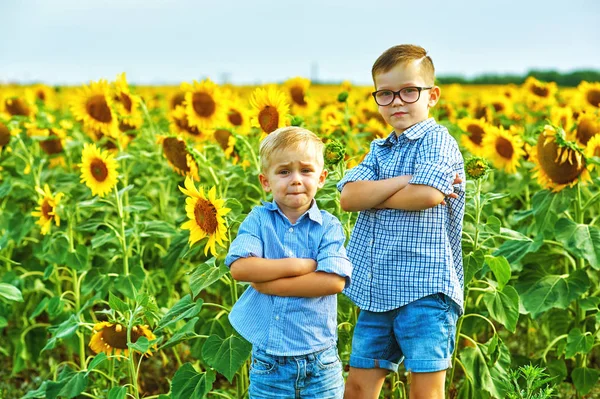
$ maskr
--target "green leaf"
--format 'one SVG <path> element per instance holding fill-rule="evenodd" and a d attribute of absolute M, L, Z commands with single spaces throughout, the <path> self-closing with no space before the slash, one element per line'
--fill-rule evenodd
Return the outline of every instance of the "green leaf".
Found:
<path fill-rule="evenodd" d="M 535 225 L 538 233 L 544 238 L 549 238 L 553 236 L 555 232 L 555 225 L 560 214 L 568 209 L 570 204 L 570 199 L 568 193 L 564 190 L 560 192 L 556 193 L 546 190 L 538 191 L 532 198 L 532 208 L 534 212 Z"/>
<path fill-rule="evenodd" d="M 75 315 L 71 315 L 70 318 L 64 321 L 57 326 L 50 327 L 49 330 L 52 334 L 52 336 L 42 350 L 42 351 L 46 350 L 53 349 L 58 339 L 68 338 L 75 334 L 78 328 L 80 323 L 79 318 Z"/>
<path fill-rule="evenodd" d="M 133 213 L 142 212 L 147 210 L 152 209 L 152 205 L 146 197 L 140 196 L 135 196 L 129 199 L 129 205 L 124 207 L 124 211 L 126 212 Z"/>
<path fill-rule="evenodd" d="M 190 293 L 188 294 L 179 301 L 161 318 L 155 331 L 158 332 L 165 328 L 167 328 L 175 325 L 178 321 L 195 317 L 200 311 L 203 304 L 203 300 L 199 299 L 195 302 L 192 301 Z"/>
<path fill-rule="evenodd" d="M 215 371 L 209 369 L 204 373 L 198 373 L 194 368 L 191 363 L 187 363 L 180 367 L 176 372 L 171 383 L 171 392 L 172 399 L 200 399 L 205 397 L 207 393 L 212 390 L 212 386 L 216 379 L 216 375 Z"/>
<path fill-rule="evenodd" d="M 519 292 L 524 308 L 535 318 L 547 310 L 553 308 L 566 309 L 570 303 L 588 290 L 590 286 L 589 278 L 584 270 L 578 270 L 568 275 L 547 275 L 534 283 L 524 292 Z"/>
<path fill-rule="evenodd" d="M 106 354 L 103 352 L 99 353 L 101 354 L 96 355 L 88 365 L 86 374 L 89 375 L 89 373 L 93 370 L 100 364 L 106 360 L 107 358 Z"/>
<path fill-rule="evenodd" d="M 557 384 L 564 381 L 568 374 L 565 361 L 562 359 L 554 359 L 556 360 L 549 361 L 546 366 L 549 376 L 552 377 L 552 381 Z"/>
<path fill-rule="evenodd" d="M 117 244 L 118 242 L 117 238 L 115 234 L 111 229 L 107 231 L 98 231 L 91 241 L 92 249 L 96 249 L 110 242 Z"/>
<path fill-rule="evenodd" d="M 590 334 L 586 334 L 582 332 L 579 328 L 573 328 L 569 333 L 567 339 L 567 344 L 565 354 L 565 358 L 570 358 L 574 356 L 578 353 L 586 354 L 590 352 L 592 349 L 594 341 L 594 337 Z"/>
<path fill-rule="evenodd" d="M 170 224 L 166 222 L 162 221 L 155 220 L 151 221 L 138 222 L 136 225 L 137 229 L 137 233 L 141 237 L 149 237 L 170 238 L 176 234 L 177 230 Z"/>
<path fill-rule="evenodd" d="M 83 245 L 78 245 L 75 252 L 67 252 L 65 259 L 65 264 L 75 270 L 80 271 L 86 269 L 88 262 L 89 256 L 88 251 L 88 247 Z"/>
<path fill-rule="evenodd" d="M 493 252 L 493 256 L 501 256 L 505 257 L 510 264 L 516 263 L 522 259 L 526 254 L 530 252 L 534 252 L 538 249 L 541 244 L 527 237 L 523 236 L 522 239 L 509 240 L 504 242 L 497 250 Z"/>
<path fill-rule="evenodd" d="M 119 387 L 116 386 L 112 388 L 111 389 L 108 394 L 108 399 L 125 399 L 126 397 L 127 392 L 127 388 L 123 386 L 119 386 Z"/>
<path fill-rule="evenodd" d="M 0 283 L 0 297 L 6 301 L 23 302 L 23 298 L 20 290 L 16 287 L 10 284 L 4 283 Z"/>
<path fill-rule="evenodd" d="M 496 234 L 500 234 L 501 224 L 501 223 L 500 219 L 494 216 L 489 216 L 487 219 L 486 226 L 490 231 Z"/>
<path fill-rule="evenodd" d="M 579 394 L 584 395 L 590 392 L 594 385 L 597 383 L 600 373 L 598 370 L 584 367 L 582 368 L 575 368 L 572 372 L 571 376 L 574 384 Z"/>
<path fill-rule="evenodd" d="M 34 319 L 42 313 L 46 308 L 49 302 L 48 297 L 44 297 L 38 304 L 34 310 L 29 316 L 29 320 L 33 320 Z"/>
<path fill-rule="evenodd" d="M 85 372 L 81 372 L 75 373 L 70 367 L 66 366 L 61 372 L 58 378 L 58 381 L 54 382 L 48 381 L 46 388 L 46 397 L 49 399 L 54 399 L 58 397 L 74 398 L 84 391 L 87 386 L 88 378 Z"/>
<path fill-rule="evenodd" d="M 494 257 L 486 254 L 485 258 L 486 264 L 490 267 L 495 277 L 501 291 L 511 277 L 511 273 L 510 266 L 507 260 L 503 256 L 498 257 Z"/>
<path fill-rule="evenodd" d="M 571 220 L 566 218 L 561 218 L 556 224 L 556 239 L 564 245 L 567 250 L 577 257 L 586 259 L 595 270 L 600 270 L 600 228 L 584 224 L 578 224 Z"/>
<path fill-rule="evenodd" d="M 477 272 L 483 267 L 484 259 L 484 252 L 479 249 L 473 252 L 472 252 L 463 258 L 464 272 L 464 285 L 467 286 Z"/>
<path fill-rule="evenodd" d="M 165 344 L 160 347 L 160 349 L 166 349 L 177 344 L 178 343 L 187 339 L 190 337 L 193 337 L 197 335 L 195 331 L 195 325 L 199 318 L 195 317 L 190 320 L 171 337 Z"/>
<path fill-rule="evenodd" d="M 54 270 L 54 264 L 51 264 L 46 267 L 44 271 L 44 280 L 45 280 L 49 279 L 52 274 L 53 274 Z"/>
<path fill-rule="evenodd" d="M 194 298 L 204 289 L 208 287 L 218 280 L 230 270 L 224 264 L 217 267 L 215 265 L 216 258 L 212 257 L 204 263 L 198 266 L 194 271 L 190 278 L 190 284 Z"/>
<path fill-rule="evenodd" d="M 137 351 L 143 354 L 147 352 L 150 347 L 150 342 L 147 338 L 147 337 L 142 336 L 134 343 L 128 343 L 128 347 Z"/>
<path fill-rule="evenodd" d="M 519 296 L 516 290 L 511 286 L 505 286 L 503 290 L 499 291 L 497 290 L 492 293 L 485 293 L 483 299 L 490 315 L 493 319 L 505 326 L 506 329 L 514 333 L 516 329 L 516 325 L 519 317 Z"/>
<path fill-rule="evenodd" d="M 600 297 L 586 297 L 588 298 L 584 298 L 580 299 L 579 304 L 582 310 L 585 311 L 591 311 L 589 310 L 598 311 L 599 309 L 600 301 Z"/>
<path fill-rule="evenodd" d="M 116 296 L 111 292 L 109 294 L 109 304 L 110 308 L 125 314 L 129 310 L 129 306 L 122 300 Z"/>
<path fill-rule="evenodd" d="M 252 349 L 252 345 L 242 338 L 232 335 L 224 340 L 214 334 L 208 338 L 204 344 L 202 351 L 202 355 L 205 361 L 212 367 L 227 378 L 228 382 L 232 382 L 233 377 L 249 356 Z"/>

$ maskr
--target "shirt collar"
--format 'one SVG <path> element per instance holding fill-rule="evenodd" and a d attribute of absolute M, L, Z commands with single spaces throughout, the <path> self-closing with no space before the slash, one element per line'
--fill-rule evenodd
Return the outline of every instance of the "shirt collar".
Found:
<path fill-rule="evenodd" d="M 306 214 L 312 220 L 322 225 L 323 222 L 321 213 L 319 209 L 315 200 L 313 198 L 311 206 L 305 213 L 298 218 L 297 222 L 303 218 Z M 267 210 L 272 211 L 277 211 L 281 216 L 285 217 L 285 216 L 275 201 L 271 201 L 273 202 L 261 201 L 263 205 Z"/>
<path fill-rule="evenodd" d="M 379 144 L 382 145 L 392 146 L 396 144 L 403 138 L 410 140 L 415 140 L 419 139 L 425 135 L 425 133 L 435 125 L 435 118 L 429 118 L 412 126 L 407 129 L 399 136 L 396 135 L 395 131 L 392 131 L 386 139 Z"/>

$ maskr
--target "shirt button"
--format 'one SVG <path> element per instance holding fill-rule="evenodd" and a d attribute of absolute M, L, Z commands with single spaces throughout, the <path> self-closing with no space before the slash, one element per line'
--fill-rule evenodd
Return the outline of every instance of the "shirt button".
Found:
<path fill-rule="evenodd" d="M 289 229 L 290 234 L 291 233 L 295 230 L 291 227 Z"/>
<path fill-rule="evenodd" d="M 279 320 L 279 315 L 276 315 L 275 318 L 275 320 Z"/>
<path fill-rule="evenodd" d="M 369 279 L 372 279 L 373 277 L 372 273 L 369 273 L 368 276 Z"/>
<path fill-rule="evenodd" d="M 370 245 L 373 245 L 374 241 L 375 240 L 370 240 Z"/>

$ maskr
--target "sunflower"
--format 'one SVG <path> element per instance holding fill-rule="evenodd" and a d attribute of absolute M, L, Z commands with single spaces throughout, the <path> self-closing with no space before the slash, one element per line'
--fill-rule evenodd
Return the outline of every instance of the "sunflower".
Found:
<path fill-rule="evenodd" d="M 249 101 L 253 110 L 251 120 L 252 126 L 259 127 L 264 134 L 268 134 L 279 128 L 288 125 L 288 119 L 289 106 L 286 100 L 284 93 L 273 87 L 266 89 L 258 87 L 252 94 Z"/>
<path fill-rule="evenodd" d="M 580 113 L 577 120 L 577 126 L 574 132 L 574 138 L 581 146 L 585 147 L 590 139 L 600 133 L 600 119 L 592 113 Z"/>
<path fill-rule="evenodd" d="M 141 97 L 131 93 L 126 77 L 125 73 L 117 75 L 117 79 L 114 83 L 113 98 L 115 106 L 119 119 L 119 129 L 123 132 L 137 129 L 142 125 L 143 121 L 142 114 L 140 109 Z"/>
<path fill-rule="evenodd" d="M 214 138 L 215 140 L 223 150 L 227 158 L 233 157 L 234 161 L 234 165 L 237 162 L 238 156 L 235 149 L 235 145 L 237 141 L 235 137 L 230 130 L 226 129 L 217 129 L 214 133 Z"/>
<path fill-rule="evenodd" d="M 545 83 L 536 79 L 532 76 L 531 76 L 526 79 L 523 86 L 526 103 L 535 110 L 540 110 L 548 106 L 555 104 L 556 100 L 555 96 L 558 90 L 556 83 L 554 82 Z"/>
<path fill-rule="evenodd" d="M 486 158 L 488 158 L 496 168 L 500 168 L 509 173 L 515 173 L 520 161 L 523 157 L 525 153 L 523 149 L 523 141 L 520 136 L 512 126 L 510 131 L 506 131 L 503 127 L 490 127 L 483 139 L 482 144 Z"/>
<path fill-rule="evenodd" d="M 196 141 L 204 141 L 212 130 L 210 129 L 206 129 L 200 130 L 195 126 L 190 125 L 188 121 L 188 117 L 185 110 L 184 106 L 177 106 L 175 109 L 169 112 L 169 118 L 171 121 L 171 131 L 177 135 L 184 134 L 189 137 Z"/>
<path fill-rule="evenodd" d="M 118 164 L 111 153 L 97 148 L 95 144 L 85 144 L 82 154 L 82 162 L 78 165 L 81 170 L 81 182 L 86 184 L 92 191 L 92 195 L 98 195 L 102 197 L 111 191 L 117 183 L 118 173 L 117 174 Z"/>
<path fill-rule="evenodd" d="M 572 108 L 568 106 L 555 106 L 550 109 L 550 114 L 549 118 L 552 125 L 556 126 L 561 127 L 567 132 L 569 132 L 573 126 L 574 121 Z"/>
<path fill-rule="evenodd" d="M 536 147 L 531 149 L 531 159 L 537 164 L 534 168 L 534 176 L 542 186 L 553 191 L 557 192 L 568 186 L 574 186 L 578 181 L 585 182 L 592 180 L 586 166 L 585 159 L 580 151 L 574 142 L 566 141 L 562 129 L 557 129 L 550 125 L 546 125 L 538 138 Z"/>
<path fill-rule="evenodd" d="M 176 172 L 182 176 L 191 176 L 196 181 L 200 181 L 198 163 L 193 156 L 191 149 L 181 137 L 167 136 L 159 136 L 157 142 L 163 146 L 163 153 L 169 164 Z"/>
<path fill-rule="evenodd" d="M 47 107 L 54 108 L 56 105 L 55 94 L 55 90 L 52 88 L 43 84 L 36 84 L 28 89 L 27 92 L 33 99 L 34 102 L 39 101 L 43 103 Z"/>
<path fill-rule="evenodd" d="M 185 182 L 185 188 L 179 187 L 182 192 L 189 197 L 186 200 L 186 213 L 189 220 L 180 227 L 185 230 L 190 230 L 189 243 L 191 247 L 196 242 L 208 236 L 208 240 L 204 250 L 206 256 L 210 248 L 212 256 L 216 256 L 216 242 L 222 247 L 226 247 L 223 241 L 228 241 L 226 233 L 226 223 L 223 216 L 230 212 L 230 209 L 224 207 L 225 200 L 216 198 L 216 191 L 215 187 L 210 188 L 206 197 L 201 186 L 199 191 L 191 178 L 186 177 Z"/>
<path fill-rule="evenodd" d="M 195 80 L 191 88 L 186 92 L 184 105 L 187 118 L 189 124 L 200 129 L 210 129 L 217 125 L 221 125 L 225 119 L 227 110 L 221 90 L 215 83 L 208 79 L 199 83 Z"/>
<path fill-rule="evenodd" d="M 593 157 L 599 157 L 600 159 L 600 134 L 596 135 L 589 140 L 587 144 L 585 149 L 585 153 L 586 157 L 590 158 Z"/>
<path fill-rule="evenodd" d="M 587 108 L 594 110 L 600 110 L 600 82 L 590 83 L 583 81 L 578 85 L 577 89 L 580 95 L 582 105 L 584 109 Z"/>
<path fill-rule="evenodd" d="M 10 116 L 23 116 L 27 117 L 35 115 L 36 111 L 34 105 L 29 103 L 24 98 L 18 97 L 9 97 L 4 100 L 4 107 Z"/>
<path fill-rule="evenodd" d="M 118 323 L 100 322 L 94 325 L 93 330 L 94 331 L 89 343 L 89 347 L 97 354 L 103 352 L 109 355 L 113 354 L 118 356 L 122 353 L 127 358 L 129 354 L 129 349 L 127 345 L 127 327 Z M 143 325 L 132 326 L 131 333 L 131 342 L 134 343 L 141 337 L 145 337 L 150 341 L 154 340 L 157 338 L 148 327 Z M 151 357 L 152 353 L 150 349 L 144 354 Z"/>
<path fill-rule="evenodd" d="M 485 122 L 484 118 L 479 119 L 463 118 L 458 121 L 458 125 L 466 134 L 461 137 L 461 143 L 471 154 L 481 156 L 485 153 L 482 143 L 488 129 L 492 126 Z"/>
<path fill-rule="evenodd" d="M 39 217 L 39 220 L 35 223 L 41 226 L 41 234 L 46 235 L 50 230 L 52 222 L 53 220 L 57 226 L 60 226 L 60 218 L 56 211 L 56 208 L 64 194 L 60 192 L 53 196 L 47 183 L 45 185 L 43 190 L 38 186 L 36 190 L 40 195 L 41 197 L 38 201 L 38 206 L 35 211 L 31 212 L 32 216 Z"/>
<path fill-rule="evenodd" d="M 236 132 L 240 134 L 248 134 L 250 130 L 250 113 L 246 105 L 242 102 L 240 98 L 230 90 L 225 91 L 225 96 L 227 99 L 227 125 L 235 129 Z"/>
<path fill-rule="evenodd" d="M 10 147 L 7 147 L 8 145 L 10 141 L 11 137 L 15 135 L 14 130 L 13 132 L 8 128 L 7 124 L 3 123 L 0 119 L 0 154 L 6 146 L 10 152 Z"/>
<path fill-rule="evenodd" d="M 90 86 L 84 86 L 77 90 L 75 97 L 71 105 L 71 108 L 75 118 L 83 123 L 84 129 L 87 131 L 99 132 L 115 138 L 119 135 L 117 118 L 114 111 L 114 107 L 108 84 L 106 80 L 100 80 L 97 82 L 91 82 Z"/>
<path fill-rule="evenodd" d="M 317 109 L 315 102 L 308 96 L 308 90 L 311 84 L 309 79 L 300 77 L 296 77 L 285 81 L 284 86 L 288 94 L 289 102 L 291 104 L 293 113 L 298 115 L 309 116 Z"/>

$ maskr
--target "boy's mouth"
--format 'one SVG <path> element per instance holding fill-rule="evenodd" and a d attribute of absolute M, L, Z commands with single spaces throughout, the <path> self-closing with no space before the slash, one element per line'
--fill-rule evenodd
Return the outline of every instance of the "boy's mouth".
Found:
<path fill-rule="evenodd" d="M 406 112 L 398 111 L 396 112 L 395 112 L 391 115 L 394 116 L 403 116 L 409 114 Z"/>

